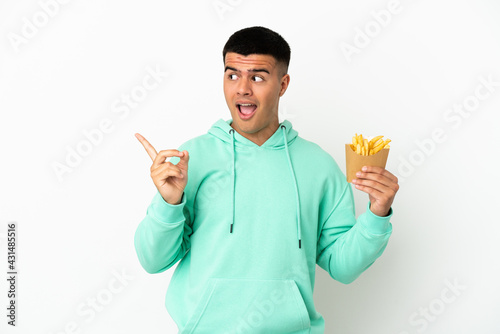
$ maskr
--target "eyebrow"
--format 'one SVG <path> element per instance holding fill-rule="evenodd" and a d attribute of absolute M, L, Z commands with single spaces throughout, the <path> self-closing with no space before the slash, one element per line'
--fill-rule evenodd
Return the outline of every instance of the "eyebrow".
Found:
<path fill-rule="evenodd" d="M 249 69 L 248 72 L 264 72 L 268 74 L 270 74 L 270 72 L 266 69 L 261 68 L 263 69 L 256 68 L 258 69 Z M 236 72 L 240 72 L 240 70 L 234 68 L 229 66 L 226 66 L 224 72 L 228 71 L 226 70 L 231 70 Z"/>

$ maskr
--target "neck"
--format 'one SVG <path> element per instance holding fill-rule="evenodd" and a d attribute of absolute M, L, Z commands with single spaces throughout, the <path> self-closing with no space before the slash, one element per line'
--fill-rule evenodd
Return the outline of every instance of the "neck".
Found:
<path fill-rule="evenodd" d="M 237 127 L 234 126 L 234 122 L 231 123 L 231 127 L 232 127 L 242 136 L 253 142 L 257 145 L 260 146 L 266 142 L 278 129 L 279 125 L 279 123 L 278 119 L 276 119 L 266 127 L 253 133 L 248 133 L 243 131 Z"/>

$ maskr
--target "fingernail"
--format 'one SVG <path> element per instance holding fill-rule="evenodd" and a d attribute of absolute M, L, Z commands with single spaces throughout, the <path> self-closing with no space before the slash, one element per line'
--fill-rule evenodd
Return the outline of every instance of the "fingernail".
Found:
<path fill-rule="evenodd" d="M 367 166 L 363 166 L 362 171 L 367 171 Z"/>
<path fill-rule="evenodd" d="M 358 177 L 362 176 L 361 175 L 361 172 L 357 172 L 356 175 Z"/>

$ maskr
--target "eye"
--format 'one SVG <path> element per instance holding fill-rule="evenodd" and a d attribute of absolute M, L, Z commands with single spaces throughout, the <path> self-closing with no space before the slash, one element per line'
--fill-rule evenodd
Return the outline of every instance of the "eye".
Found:
<path fill-rule="evenodd" d="M 255 82 L 262 82 L 263 80 L 263 78 L 256 76 L 253 77 L 253 78 Z"/>
<path fill-rule="evenodd" d="M 229 74 L 228 77 L 230 80 L 236 80 L 237 76 L 236 74 Z"/>

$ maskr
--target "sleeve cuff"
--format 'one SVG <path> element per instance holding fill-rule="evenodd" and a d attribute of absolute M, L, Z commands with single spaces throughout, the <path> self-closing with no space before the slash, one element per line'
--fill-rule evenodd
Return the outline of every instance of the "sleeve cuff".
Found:
<path fill-rule="evenodd" d="M 387 216 L 382 217 L 374 214 L 370 209 L 370 201 L 367 205 L 366 213 L 364 213 L 365 219 L 363 219 L 363 226 L 373 234 L 385 234 L 391 230 L 391 226 L 390 219 L 393 213 L 392 207 L 391 207 Z"/>
<path fill-rule="evenodd" d="M 183 209 L 186 203 L 186 197 L 184 193 L 183 194 L 180 203 L 175 205 L 167 203 L 163 198 L 159 192 L 157 192 L 154 197 L 152 202 L 147 212 L 156 220 L 163 223 L 169 224 L 183 222 L 185 218 L 184 216 Z"/>

